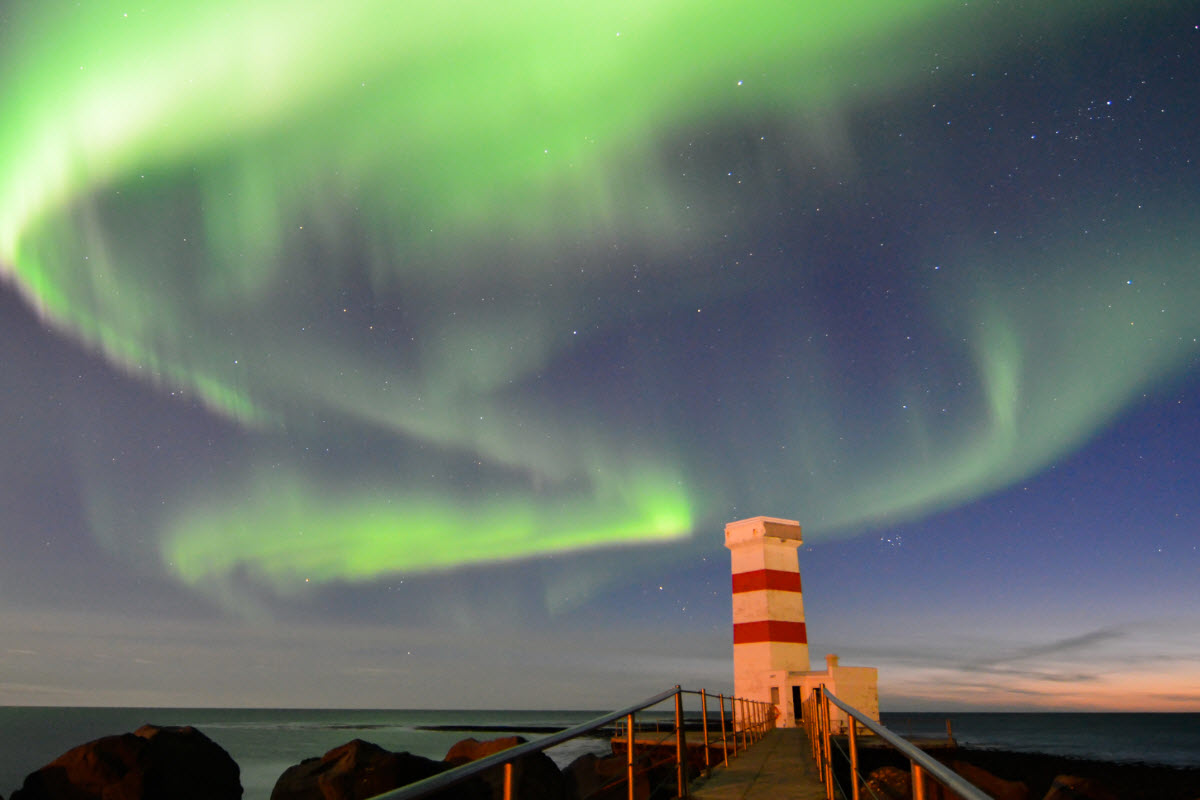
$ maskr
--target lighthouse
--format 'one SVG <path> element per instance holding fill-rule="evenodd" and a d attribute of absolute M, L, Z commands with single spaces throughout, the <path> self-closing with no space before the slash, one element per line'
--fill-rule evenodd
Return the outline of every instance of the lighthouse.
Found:
<path fill-rule="evenodd" d="M 725 546 L 731 551 L 734 689 L 736 696 L 774 705 L 778 724 L 788 728 L 799 722 L 802 703 L 812 690 L 823 685 L 878 721 L 877 669 L 869 667 L 840 667 L 837 655 L 826 655 L 826 670 L 810 671 L 809 648 L 797 551 L 802 542 L 801 527 L 798 521 L 761 516 L 728 523 L 725 527 Z"/>
<path fill-rule="evenodd" d="M 725 545 L 731 552 L 733 627 L 734 690 L 736 696 L 780 705 L 782 688 L 778 673 L 807 672 L 810 666 L 797 551 L 802 541 L 800 524 L 796 521 L 766 517 L 756 517 L 727 524 L 725 528 Z"/>

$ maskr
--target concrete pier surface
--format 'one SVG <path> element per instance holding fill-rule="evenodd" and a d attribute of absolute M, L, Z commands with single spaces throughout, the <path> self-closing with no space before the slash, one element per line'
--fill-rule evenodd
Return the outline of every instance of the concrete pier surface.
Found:
<path fill-rule="evenodd" d="M 689 794 L 696 800 L 825 800 L 826 794 L 811 756 L 809 740 L 804 730 L 796 728 L 778 728 L 768 732 L 763 739 L 730 761 L 729 767 L 716 767 L 710 777 L 696 783 Z"/>

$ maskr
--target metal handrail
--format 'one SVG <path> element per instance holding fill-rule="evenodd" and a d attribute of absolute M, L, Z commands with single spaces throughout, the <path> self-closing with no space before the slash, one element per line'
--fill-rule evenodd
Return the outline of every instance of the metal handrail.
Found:
<path fill-rule="evenodd" d="M 921 800 L 924 796 L 923 774 L 927 773 L 936 780 L 956 793 L 964 800 L 991 800 L 990 796 L 926 753 L 852 706 L 840 700 L 822 686 L 818 697 L 813 699 L 813 704 L 821 708 L 812 724 L 816 729 L 813 744 L 814 754 L 827 789 L 827 797 L 833 798 L 833 780 L 830 741 L 831 730 L 828 704 L 835 705 L 847 714 L 851 768 L 852 798 L 859 800 L 859 777 L 857 771 L 856 721 L 880 737 L 909 759 L 912 766 L 914 800 Z"/>
<path fill-rule="evenodd" d="M 682 693 L 698 694 L 705 698 L 705 690 L 693 691 L 675 687 L 626 708 L 608 713 L 562 731 L 493 754 L 424 779 L 375 796 L 372 800 L 412 800 L 443 789 L 497 767 L 505 766 L 505 800 L 512 800 L 514 794 L 512 767 L 515 761 L 525 756 L 540 752 L 579 736 L 591 733 L 624 717 L 627 721 L 627 739 L 629 795 L 632 800 L 634 783 L 634 741 L 635 735 L 634 714 L 675 697 L 677 778 L 680 797 L 686 796 L 686 760 L 682 713 Z M 757 722 L 743 715 L 743 733 L 749 728 L 755 742 L 764 734 L 767 726 L 765 713 L 759 713 Z M 741 700 L 761 712 L 762 702 Z M 724 729 L 724 697 L 721 695 L 721 721 Z M 708 743 L 705 733 L 706 765 Z M 730 698 L 731 704 L 740 699 Z"/>

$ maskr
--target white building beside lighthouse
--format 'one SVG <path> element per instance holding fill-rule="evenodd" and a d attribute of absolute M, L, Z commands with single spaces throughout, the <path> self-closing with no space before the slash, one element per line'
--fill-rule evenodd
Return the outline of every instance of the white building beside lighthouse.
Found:
<path fill-rule="evenodd" d="M 865 667 L 842 667 L 836 655 L 827 655 L 825 670 L 811 671 L 797 550 L 802 542 L 800 525 L 796 521 L 758 516 L 725 525 L 725 545 L 731 552 L 733 632 L 734 695 L 775 705 L 778 726 L 794 727 L 800 717 L 802 703 L 814 689 L 824 685 L 837 697 L 878 720 L 877 668 Z"/>

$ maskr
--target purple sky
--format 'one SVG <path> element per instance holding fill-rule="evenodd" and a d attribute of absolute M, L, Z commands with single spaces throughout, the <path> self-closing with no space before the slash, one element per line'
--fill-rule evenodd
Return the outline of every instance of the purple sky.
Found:
<path fill-rule="evenodd" d="M 1084 4 L 1054 20 L 963 7 L 914 38 L 893 78 L 854 69 L 858 43 L 830 52 L 829 96 L 788 77 L 786 55 L 752 73 L 770 89 L 747 105 L 661 109 L 648 99 L 636 120 L 598 87 L 597 131 L 637 146 L 597 161 L 599 179 L 571 160 L 536 190 L 568 210 L 530 228 L 520 179 L 460 230 L 433 233 L 434 188 L 506 181 L 501 137 L 461 170 L 410 162 L 370 142 L 402 137 L 406 122 L 343 110 L 341 89 L 258 129 L 204 117 L 197 143 L 165 157 L 151 135 L 85 175 L 37 219 L 3 220 L 36 192 L 22 181 L 57 138 L 0 141 L 0 565 L 0 705 L 612 708 L 676 684 L 725 692 L 732 688 L 729 571 L 723 524 L 759 514 L 797 520 L 811 655 L 879 667 L 882 710 L 1016 709 L 1200 710 L 1200 134 L 1200 15 L 1120 3 L 1092 16 Z M 68 104 L 50 59 L 22 74 L 0 63 L 0 117 Z M 0 1 L 0 49 L 31 54 L 37 16 Z M 521 119 L 585 116 L 583 105 L 563 105 L 553 76 Z M 253 252 L 213 219 L 248 195 L 272 198 L 237 208 Z M 222 247 L 271 270 L 220 273 Z M 433 73 L 456 69 L 463 52 L 426 56 Z M 316 139 L 298 138 L 305 123 L 344 116 Z M 607 212 L 577 213 L 571 202 L 601 195 Z M 136 81 L 110 102 L 133 114 Z M 997 41 L 969 46 L 991 24 Z M 415 105 L 437 118 L 437 95 Z M 121 125 L 85 132 L 98 141 Z"/>

